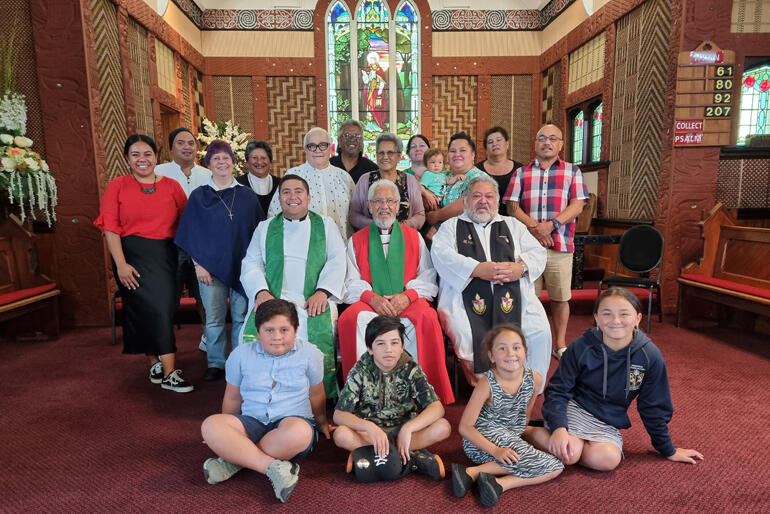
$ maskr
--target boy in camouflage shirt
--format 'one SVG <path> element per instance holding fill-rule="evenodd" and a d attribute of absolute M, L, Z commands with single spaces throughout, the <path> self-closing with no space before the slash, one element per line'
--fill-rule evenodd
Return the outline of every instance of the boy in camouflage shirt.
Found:
<path fill-rule="evenodd" d="M 333 435 L 336 445 L 351 451 L 346 468 L 348 472 L 354 471 L 356 478 L 363 482 L 394 480 L 414 471 L 420 472 L 438 480 L 444 477 L 444 467 L 440 457 L 429 452 L 424 448 L 447 438 L 451 431 L 450 423 L 443 418 L 444 408 L 421 368 L 403 348 L 404 327 L 398 318 L 379 315 L 368 324 L 365 334 L 367 352 L 362 355 L 351 370 L 339 397 L 334 414 L 334 421 L 338 426 Z"/>

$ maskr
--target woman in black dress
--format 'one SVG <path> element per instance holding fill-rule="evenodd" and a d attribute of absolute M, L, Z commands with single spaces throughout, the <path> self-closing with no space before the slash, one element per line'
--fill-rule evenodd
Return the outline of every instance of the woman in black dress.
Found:
<path fill-rule="evenodd" d="M 485 172 L 497 181 L 499 187 L 500 199 L 499 214 L 503 215 L 507 215 L 506 207 L 502 199 L 504 197 L 511 179 L 515 170 L 523 164 L 507 157 L 510 145 L 508 132 L 503 127 L 497 126 L 488 129 L 484 135 L 484 142 L 486 159 L 476 164 L 477 168 Z"/>

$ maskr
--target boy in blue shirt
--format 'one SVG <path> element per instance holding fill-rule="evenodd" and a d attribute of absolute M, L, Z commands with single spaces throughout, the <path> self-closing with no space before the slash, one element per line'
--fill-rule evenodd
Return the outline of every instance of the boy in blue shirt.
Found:
<path fill-rule="evenodd" d="M 222 405 L 222 413 L 209 416 L 202 424 L 201 431 L 205 442 L 219 457 L 207 459 L 204 464 L 204 476 L 209 484 L 215 484 L 228 479 L 244 466 L 267 475 L 279 500 L 285 503 L 298 481 L 299 465 L 295 462 L 311 452 L 317 440 L 316 428 L 329 439 L 330 435 L 325 410 L 323 355 L 314 345 L 295 337 L 299 322 L 296 309 L 293 304 L 284 300 L 274 299 L 261 304 L 255 314 L 254 322 L 259 334 L 259 342 L 239 345 L 226 360 L 226 388 Z"/>

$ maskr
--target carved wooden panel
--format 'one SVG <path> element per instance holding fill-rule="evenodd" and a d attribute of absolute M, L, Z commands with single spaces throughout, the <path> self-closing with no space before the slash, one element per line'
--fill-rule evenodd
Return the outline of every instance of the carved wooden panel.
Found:
<path fill-rule="evenodd" d="M 91 100 L 98 98 L 98 80 L 89 81 L 84 36 L 83 18 L 79 2 L 51 2 L 44 0 L 29 0 L 34 33 L 46 35 L 35 39 L 35 50 L 45 137 L 47 160 L 57 179 L 59 191 L 58 221 L 55 234 L 58 269 L 57 281 L 62 289 L 61 308 L 61 326 L 83 326 L 106 325 L 109 321 L 103 238 L 91 222 L 97 217 L 100 198 L 97 178 L 94 137 L 92 126 L 94 115 Z M 73 156 L 77 156 L 77 165 L 73 165 Z"/>

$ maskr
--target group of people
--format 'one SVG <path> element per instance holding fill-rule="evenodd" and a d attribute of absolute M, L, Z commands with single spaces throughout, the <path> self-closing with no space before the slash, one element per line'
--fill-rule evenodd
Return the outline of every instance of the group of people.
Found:
<path fill-rule="evenodd" d="M 476 387 L 459 427 L 465 449 L 475 467 L 452 466 L 453 489 L 459 497 L 477 483 L 484 505 L 494 505 L 504 489 L 545 481 L 559 474 L 564 464 L 579 463 L 597 469 L 611 469 L 619 464 L 623 447 L 617 429 L 631 426 L 625 412 L 634 397 L 657 450 L 670 459 L 692 462 L 700 453 L 673 448 L 666 425 L 672 413 L 665 368 L 657 348 L 636 329 L 641 315 L 635 297 L 620 289 L 600 296 L 595 313 L 598 328 L 566 347 L 574 224 L 588 194 L 579 169 L 559 158 L 563 136 L 556 125 L 542 126 L 535 140 L 536 159 L 523 167 L 508 158 L 508 132 L 496 126 L 485 133 L 486 160 L 476 165 L 475 142 L 462 131 L 449 139 L 447 171 L 441 154 L 420 134 L 406 144 L 412 168 L 398 171 L 403 142 L 393 134 L 381 134 L 376 141 L 376 164 L 362 156 L 363 128 L 353 119 L 340 127 L 338 155 L 332 160 L 329 132 L 316 126 L 304 135 L 305 162 L 279 177 L 271 172 L 272 150 L 266 141 L 251 141 L 246 150 L 247 175 L 233 177 L 235 158 L 227 142 L 215 140 L 206 149 L 205 168 L 195 164 L 196 142 L 190 129 L 178 128 L 168 137 L 173 162 L 157 166 L 155 141 L 144 135 L 130 135 L 124 147 L 130 173 L 109 183 L 95 225 L 103 231 L 124 305 L 124 353 L 144 353 L 150 360 L 149 380 L 170 391 L 188 392 L 194 389 L 176 366 L 173 318 L 183 287 L 198 299 L 204 321 L 200 346 L 209 361 L 204 380 L 227 379 L 222 412 L 204 420 L 203 439 L 219 457 L 206 460 L 203 471 L 208 483 L 221 483 L 244 466 L 268 475 L 278 499 L 285 502 L 297 482 L 299 459 L 311 452 L 319 432 L 351 452 L 347 467 L 360 481 L 391 480 L 416 470 L 439 480 L 445 475 L 442 459 L 425 449 L 451 434 L 442 406 L 455 401 L 445 364 L 444 333 L 450 339 L 467 378 Z M 549 384 L 543 411 L 548 428 L 527 427 L 534 398 L 543 391 L 552 354 L 563 362 Z M 538 296 L 544 284 L 550 295 L 556 348 L 552 350 L 552 330 Z M 326 399 L 337 397 L 333 428 L 326 416 Z M 227 357 L 227 311 L 231 316 L 231 354 Z M 338 389 L 337 354 L 346 383 Z"/>

